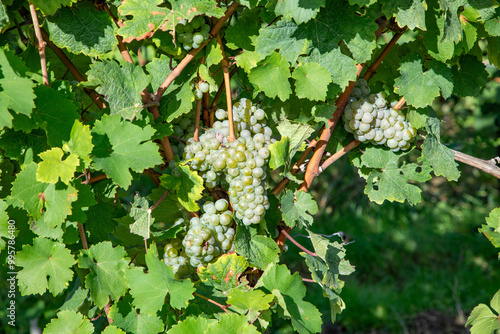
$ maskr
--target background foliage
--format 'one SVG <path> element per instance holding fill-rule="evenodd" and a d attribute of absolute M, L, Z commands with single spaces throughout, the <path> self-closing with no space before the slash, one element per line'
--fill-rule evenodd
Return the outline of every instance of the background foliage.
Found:
<path fill-rule="evenodd" d="M 496 1 L 277 1 L 255 0 L 228 3 L 214 0 L 170 1 L 1 0 L 0 5 L 0 259 L 6 274 L 14 253 L 17 269 L 16 328 L 7 324 L 8 284 L 2 279 L 1 327 L 11 334 L 39 327 L 46 333 L 161 333 L 220 333 L 364 331 L 371 329 L 406 333 L 435 327 L 448 332 L 469 325 L 473 334 L 499 330 L 498 251 L 500 244 L 498 197 L 498 148 L 500 89 L 500 7 Z M 203 132 L 212 125 L 216 109 L 231 109 L 231 100 L 246 98 L 261 106 L 273 137 L 266 185 L 270 206 L 260 223 L 247 226 L 235 218 L 234 250 L 186 274 L 163 262 L 165 246 L 184 236 L 205 202 L 228 196 L 227 181 L 212 187 L 180 152 L 185 128 L 201 119 Z M 371 90 L 395 105 L 419 133 L 407 152 L 361 142 L 345 129 L 341 117 L 358 78 L 368 79 Z M 201 19 L 210 27 L 199 46 L 182 41 L 180 24 Z M 201 83 L 209 83 L 208 91 L 199 98 Z M 9 231 L 9 221 L 15 221 L 15 239 Z"/>

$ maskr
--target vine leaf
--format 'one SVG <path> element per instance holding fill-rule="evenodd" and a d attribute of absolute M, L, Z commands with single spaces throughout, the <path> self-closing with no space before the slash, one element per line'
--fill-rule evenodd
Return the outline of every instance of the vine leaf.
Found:
<path fill-rule="evenodd" d="M 188 301 L 194 298 L 193 293 L 195 289 L 192 282 L 188 279 L 182 280 L 175 279 L 172 267 L 168 266 L 158 258 L 158 251 L 156 246 L 153 242 L 145 256 L 146 265 L 148 269 L 148 273 L 144 273 L 143 268 L 139 267 L 133 268 L 127 272 L 126 276 L 130 289 L 130 293 L 134 299 L 133 305 L 144 313 L 154 315 L 162 308 L 165 303 L 165 297 L 170 294 L 170 305 L 176 309 L 186 308 L 188 305 Z"/>
<path fill-rule="evenodd" d="M 128 286 L 123 278 L 129 269 L 128 265 L 129 259 L 126 255 L 125 249 L 121 246 L 113 247 L 111 242 L 107 241 L 93 245 L 88 249 L 82 249 L 78 259 L 78 264 L 80 268 L 84 268 L 90 270 L 85 279 L 85 286 L 90 290 L 90 294 L 96 305 L 102 308 L 109 302 L 109 297 L 116 301 L 126 293 Z"/>
<path fill-rule="evenodd" d="M 500 208 L 495 208 L 497 209 L 492 210 L 490 214 L 486 219 L 486 224 L 483 224 L 479 231 L 483 233 L 490 241 L 495 247 L 500 248 Z"/>
<path fill-rule="evenodd" d="M 127 62 L 120 66 L 116 61 L 102 61 L 94 63 L 87 73 L 89 81 L 81 85 L 88 87 L 96 87 L 97 92 L 104 95 L 105 99 L 109 102 L 111 115 L 120 114 L 124 119 L 133 120 L 143 108 L 143 103 L 140 94 L 148 85 L 151 81 L 151 75 L 145 74 L 141 66 L 135 65 Z"/>
<path fill-rule="evenodd" d="M 56 147 L 41 153 L 39 155 L 42 161 L 39 163 L 36 176 L 38 181 L 48 183 L 57 183 L 59 179 L 68 186 L 73 177 L 79 162 L 78 156 L 72 153 L 63 160 L 64 151 L 60 148 Z"/>
<path fill-rule="evenodd" d="M 208 334 L 232 333 L 253 334 L 258 334 L 257 328 L 249 323 L 247 317 L 243 315 L 233 314 L 222 314 L 219 321 L 209 323 L 205 333 Z"/>
<path fill-rule="evenodd" d="M 282 137 L 286 137 L 290 138 L 290 157 L 293 157 L 297 151 L 303 151 L 305 148 L 305 140 L 314 132 L 314 128 L 309 125 L 298 122 L 291 122 L 287 120 L 283 120 L 278 124 L 277 128 Z"/>
<path fill-rule="evenodd" d="M 9 22 L 9 18 L 5 7 L 3 3 L 0 2 L 0 30 L 4 28 L 7 24 Z"/>
<path fill-rule="evenodd" d="M 44 14 L 49 15 L 53 15 L 60 7 L 65 6 L 69 6 L 78 1 L 76 0 L 33 0 L 32 3 L 34 4 L 35 8 L 41 10 Z"/>
<path fill-rule="evenodd" d="M 279 49 L 279 54 L 283 56 L 290 64 L 294 65 L 301 54 L 307 54 L 310 47 L 310 41 L 307 39 L 300 36 L 298 32 L 300 29 L 298 25 L 291 21 L 283 19 L 268 27 L 261 28 L 258 35 L 253 38 L 255 45 L 255 52 L 262 57 L 265 57 L 272 54 L 277 49 Z M 252 47 L 251 51 L 254 51 Z"/>
<path fill-rule="evenodd" d="M 67 144 L 67 146 L 63 145 L 63 147 L 66 151 L 77 155 L 83 163 L 81 166 L 85 167 L 89 166 L 91 162 L 90 155 L 92 151 L 93 147 L 92 141 L 92 137 L 89 125 L 83 125 L 78 119 L 73 125 L 70 135 L 70 138 Z"/>
<path fill-rule="evenodd" d="M 102 332 L 102 334 L 127 334 L 124 331 L 113 325 L 108 325 Z"/>
<path fill-rule="evenodd" d="M 443 37 L 442 42 L 451 42 L 458 43 L 462 39 L 463 31 L 462 26 L 460 22 L 459 13 L 458 14 L 459 8 L 463 5 L 459 2 L 453 1 L 446 0 L 448 1 L 440 1 L 440 6 L 443 11 L 444 21 Z"/>
<path fill-rule="evenodd" d="M 485 86 L 488 76 L 485 65 L 474 56 L 470 55 L 460 57 L 459 62 L 459 67 L 453 67 L 452 71 L 453 77 L 454 93 L 461 97 L 470 96 L 475 96 L 479 95 L 481 88 Z"/>
<path fill-rule="evenodd" d="M 24 245 L 21 251 L 17 253 L 16 258 L 17 265 L 24 268 L 17 273 L 18 284 L 22 295 L 37 294 L 43 294 L 47 289 L 55 296 L 68 287 L 69 282 L 73 276 L 73 272 L 70 268 L 75 264 L 75 259 L 71 254 L 70 250 L 66 249 L 64 244 L 55 242 L 49 239 L 39 237 L 33 240 L 33 245 Z"/>
<path fill-rule="evenodd" d="M 362 63 L 371 58 L 371 55 L 376 46 L 373 36 L 378 27 L 376 23 L 368 16 L 359 16 L 357 12 L 345 2 L 327 1 L 325 6 L 315 18 L 306 24 L 302 24 L 300 29 L 296 34 L 302 38 L 307 38 L 310 42 L 312 49 L 312 53 L 316 53 L 320 60 L 315 60 L 321 65 L 330 70 L 328 64 L 337 61 L 337 58 L 331 58 L 330 51 L 337 50 L 336 56 L 340 54 L 339 43 L 343 42 L 352 54 L 352 58 L 358 63 Z M 334 76 L 338 74 L 334 72 L 330 72 Z M 351 76 L 357 72 L 350 73 Z"/>
<path fill-rule="evenodd" d="M 426 31 L 425 15 L 427 7 L 425 0 L 419 0 L 415 1 L 411 0 L 391 0 L 383 2 L 382 11 L 388 19 L 394 16 L 401 27 L 408 26 L 412 30 L 419 28 Z"/>
<path fill-rule="evenodd" d="M 237 253 L 247 258 L 250 263 L 261 269 L 265 268 L 270 264 L 279 262 L 279 249 L 276 243 L 273 239 L 260 235 L 256 235 L 256 232 L 241 224 L 238 227 L 235 238 L 234 243 Z"/>
<path fill-rule="evenodd" d="M 81 115 L 77 112 L 77 108 L 72 100 L 68 99 L 66 93 L 62 91 L 58 91 L 45 85 L 41 85 L 34 88 L 36 96 L 35 102 L 36 108 L 34 112 L 33 118 L 36 122 L 37 126 L 42 127 L 45 131 L 47 135 L 47 142 L 52 147 L 56 146 L 61 147 L 65 141 L 69 141 L 72 128 L 76 120 L 80 119 Z"/>
<path fill-rule="evenodd" d="M 150 238 L 150 226 L 154 223 L 155 219 L 151 215 L 150 207 L 148 199 L 137 194 L 135 197 L 130 210 L 130 216 L 135 219 L 134 223 L 130 225 L 130 232 L 137 235 L 142 236 L 146 240 Z"/>
<path fill-rule="evenodd" d="M 436 176 L 443 176 L 452 181 L 456 181 L 460 176 L 460 172 L 454 158 L 455 156 L 454 152 L 440 142 L 440 122 L 437 118 L 429 117 L 427 121 L 426 127 L 428 134 L 422 146 L 422 157 L 428 160 Z"/>
<path fill-rule="evenodd" d="M 299 0 L 293 0 L 291 1 L 281 1 L 277 2 L 275 9 L 276 15 L 283 15 L 287 19 L 292 19 L 298 24 L 304 23 L 312 19 L 317 15 L 320 10 L 320 8 L 325 6 L 325 0 L 311 0 L 306 3 Z"/>
<path fill-rule="evenodd" d="M 318 212 L 318 205 L 314 200 L 312 195 L 303 191 L 298 191 L 295 193 L 291 190 L 287 190 L 281 200 L 281 207 L 283 215 L 283 219 L 286 224 L 291 227 L 298 223 L 300 227 L 305 227 L 313 224 L 314 221 L 312 216 Z"/>
<path fill-rule="evenodd" d="M 132 176 L 129 170 L 130 169 L 140 173 L 147 168 L 151 168 L 163 162 L 158 150 L 158 146 L 150 141 L 155 131 L 151 126 L 147 125 L 143 128 L 126 121 L 122 121 L 119 115 L 112 116 L 104 115 L 100 120 L 96 121 L 92 130 L 94 149 L 93 165 L 98 170 L 102 170 L 115 182 L 120 186 L 126 189 L 131 184 Z"/>
<path fill-rule="evenodd" d="M 34 84 L 32 80 L 26 77 L 26 73 L 29 69 L 21 59 L 15 55 L 14 51 L 6 50 L 0 50 L 0 130 L 5 127 L 12 127 L 12 116 L 9 112 L 9 108 L 17 114 L 22 114 L 30 117 L 33 108 L 35 107 L 34 100 L 36 96 L 33 91 Z"/>
<path fill-rule="evenodd" d="M 430 172 L 431 168 L 428 164 L 418 165 L 414 163 L 399 165 L 399 158 L 408 153 L 396 154 L 388 149 L 368 147 L 365 151 L 361 158 L 362 165 L 372 169 L 367 178 L 367 184 L 364 191 L 368 196 L 371 201 L 381 204 L 386 200 L 391 202 L 395 201 L 400 202 L 408 201 L 412 205 L 421 202 L 420 188 L 407 182 L 413 180 L 419 182 L 425 182 L 431 178 Z"/>
<path fill-rule="evenodd" d="M 431 62 L 428 70 L 424 72 L 422 67 L 423 63 L 422 57 L 417 54 L 412 54 L 403 58 L 400 70 L 401 76 L 395 79 L 395 92 L 404 96 L 408 104 L 420 108 L 430 105 L 434 99 L 442 93 L 445 98 L 450 96 L 453 88 L 452 77 L 450 69 L 445 65 L 436 61 Z"/>
<path fill-rule="evenodd" d="M 98 11 L 92 3 L 88 2 L 83 2 L 78 4 L 78 8 L 68 7 L 64 7 L 56 12 L 56 14 L 47 18 L 47 28 L 50 34 L 50 40 L 60 48 L 66 48 L 71 52 L 75 54 L 82 54 L 93 57 L 101 56 L 111 51 L 116 43 L 115 32 L 116 29 L 112 17 L 105 11 Z"/>
<path fill-rule="evenodd" d="M 184 320 L 179 322 L 173 326 L 167 333 L 170 334 L 175 334 L 196 333 L 204 333 L 207 328 L 209 324 L 217 322 L 217 320 L 213 319 L 208 319 L 203 316 L 196 317 L 192 316 L 193 317 L 188 317 Z M 226 332 L 229 333 L 237 333 L 235 332 Z"/>
<path fill-rule="evenodd" d="M 10 234 L 9 223 L 8 222 L 9 218 L 7 213 L 6 210 L 8 206 L 6 202 L 2 199 L 0 199 L 0 253 L 5 247 L 7 242 L 6 240 L 10 238 Z M 4 238 L 6 239 L 5 241 Z"/>
<path fill-rule="evenodd" d="M 331 76 L 328 72 L 327 69 L 315 62 L 310 62 L 296 67 L 291 77 L 295 80 L 295 91 L 298 98 L 307 98 L 311 100 L 326 100 L 328 85 L 331 81 Z"/>
<path fill-rule="evenodd" d="M 42 224 L 49 228 L 53 228 L 62 224 L 68 215 L 72 214 L 72 202 L 77 201 L 77 190 L 71 185 L 42 183 L 37 181 L 36 176 L 38 165 L 34 163 L 29 163 L 22 171 L 18 173 L 16 179 L 13 183 L 11 195 L 11 199 L 13 206 L 25 209 L 35 221 L 43 218 Z"/>
<path fill-rule="evenodd" d="M 287 100 L 292 92 L 290 84 L 288 80 L 290 73 L 288 62 L 278 53 L 274 52 L 269 56 L 259 62 L 257 67 L 253 68 L 248 75 L 249 80 L 268 96 L 272 98 L 277 96 L 283 101 Z"/>
<path fill-rule="evenodd" d="M 131 299 L 128 295 L 111 306 L 109 316 L 113 321 L 113 325 L 114 325 L 122 329 L 128 333 L 141 334 L 156 334 L 164 331 L 164 325 L 161 319 L 157 315 L 144 313 L 139 312 L 137 309 L 133 308 Z"/>
<path fill-rule="evenodd" d="M 229 304 L 240 311 L 240 313 L 249 314 L 251 318 L 257 315 L 259 311 L 270 309 L 270 305 L 273 301 L 275 297 L 271 294 L 265 294 L 263 291 L 256 289 L 246 291 L 246 290 L 234 289 L 229 292 L 227 302 Z"/>
<path fill-rule="evenodd" d="M 215 290 L 219 291 L 222 296 L 227 296 L 229 291 L 234 291 L 232 289 L 243 284 L 238 281 L 242 273 L 246 270 L 249 265 L 245 258 L 234 253 L 230 254 L 225 254 L 218 258 L 217 261 L 208 264 L 207 267 L 200 267 L 198 270 L 198 275 L 202 283 L 206 285 L 215 288 Z"/>
<path fill-rule="evenodd" d="M 481 303 L 473 309 L 467 321 L 466 326 L 472 326 L 470 330 L 472 334 L 493 333 L 500 328 L 500 324 L 499 319 L 500 315 L 500 289 L 493 297 L 490 303 L 491 308 L 496 311 L 497 314 L 493 313 L 490 308 L 486 305 Z"/>
<path fill-rule="evenodd" d="M 262 287 L 276 297 L 279 305 L 283 308 L 285 315 L 291 317 L 292 324 L 295 330 L 301 333 L 312 333 L 321 332 L 321 326 L 322 322 L 320 313 L 314 305 L 302 299 L 306 296 L 306 288 L 303 283 L 301 278 L 297 272 L 292 275 L 285 265 L 271 265 L 267 267 L 255 288 Z"/>
<path fill-rule="evenodd" d="M 169 190 L 176 195 L 179 202 L 190 212 L 195 212 L 199 210 L 199 205 L 195 202 L 202 198 L 203 186 L 203 180 L 196 171 L 193 171 L 187 166 L 176 162 L 176 167 L 180 174 L 179 178 L 168 174 L 165 174 L 160 177 L 161 186 Z"/>
<path fill-rule="evenodd" d="M 50 323 L 44 328 L 43 334 L 50 334 L 73 333 L 90 334 L 94 333 L 94 327 L 88 318 L 81 314 L 75 311 L 64 310 L 57 313 L 57 318 L 52 319 Z"/>
<path fill-rule="evenodd" d="M 339 297 L 344 285 L 343 281 L 339 279 L 339 275 L 349 275 L 354 271 L 354 267 L 348 261 L 344 259 L 345 255 L 345 250 L 343 246 L 337 242 L 333 242 L 317 234 L 308 231 L 309 235 L 317 256 L 315 257 L 305 253 L 299 254 L 305 258 L 313 279 L 322 287 L 325 296 L 329 299 L 331 308 L 332 322 L 335 321 L 336 315 L 340 313 L 345 306 L 343 300 Z"/>
<path fill-rule="evenodd" d="M 295 178 L 289 172 L 291 168 L 291 162 L 296 152 L 301 151 L 305 149 L 305 140 L 315 131 L 311 126 L 297 122 L 291 122 L 285 119 L 278 124 L 277 128 L 281 135 L 281 139 L 275 143 L 270 145 L 269 148 L 271 155 L 269 163 L 271 168 L 276 169 L 284 165 L 285 165 L 284 173 L 279 174 L 287 177 L 291 180 Z"/>
<path fill-rule="evenodd" d="M 163 31 L 174 30 L 176 24 L 180 21 L 185 19 L 189 21 L 198 14 L 202 13 L 207 16 L 220 17 L 224 15 L 223 9 L 219 7 L 215 0 L 176 0 L 170 1 L 171 8 L 161 7 L 157 6 L 163 3 L 161 0 L 127 0 L 122 2 L 118 9 L 123 16 L 134 16 L 131 20 L 125 21 L 124 26 L 119 29 L 118 33 L 124 37 L 124 42 L 128 43 L 135 39 L 140 40 L 152 37 L 155 32 L 159 29 Z"/>

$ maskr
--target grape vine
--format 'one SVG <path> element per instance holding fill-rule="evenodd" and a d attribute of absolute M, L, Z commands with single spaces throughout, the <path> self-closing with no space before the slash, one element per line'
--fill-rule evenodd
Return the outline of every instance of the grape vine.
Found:
<path fill-rule="evenodd" d="M 335 322 L 350 300 L 342 300 L 342 291 L 355 267 L 349 260 L 349 244 L 331 221 L 328 236 L 317 231 L 324 206 L 314 198 L 315 179 L 344 157 L 358 171 L 366 196 L 375 203 L 398 202 L 413 205 L 422 202 L 420 185 L 436 176 L 457 182 L 461 174 L 457 160 L 500 179 L 499 158 L 481 159 L 451 148 L 441 137 L 442 114 L 434 109 L 435 101 L 478 96 L 487 83 L 498 81 L 500 62 L 500 8 L 495 2 L 479 4 L 475 1 L 414 1 L 411 5 L 373 1 L 330 2 L 326 1 L 231 1 L 129 0 L 119 1 L 35 0 L 0 0 L 0 257 L 10 273 L 15 272 L 18 296 L 9 297 L 16 305 L 17 319 L 1 323 L 7 334 L 28 331 L 34 313 L 42 333 L 258 333 L 268 332 L 288 321 L 290 330 L 300 333 L 321 333 L 324 323 Z M 498 325 L 498 291 L 488 305 L 481 304 L 471 311 L 467 324 L 475 334 Z M 479 230 L 500 248 L 497 208 Z M 320 289 L 330 309 L 318 309 L 321 302 L 307 295 L 313 285 Z M 286 252 L 300 255 L 300 269 L 282 261 Z M 33 311 L 34 298 L 44 302 L 47 312 Z M 292 229 L 303 234 L 295 238 Z"/>

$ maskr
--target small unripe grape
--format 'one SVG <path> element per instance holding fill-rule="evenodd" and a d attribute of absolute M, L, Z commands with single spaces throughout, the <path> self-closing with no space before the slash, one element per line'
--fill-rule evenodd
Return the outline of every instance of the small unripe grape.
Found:
<path fill-rule="evenodd" d="M 396 132 L 394 128 L 389 128 L 385 130 L 384 131 L 384 137 L 388 138 L 389 139 L 393 138 L 395 134 L 395 132 Z"/>
<path fill-rule="evenodd" d="M 363 122 L 359 124 L 359 130 L 364 133 L 368 132 L 369 130 L 370 132 L 371 126 L 372 125 Z"/>
<path fill-rule="evenodd" d="M 392 149 L 396 149 L 394 148 L 398 147 L 398 141 L 397 141 L 393 139 L 389 139 L 387 142 L 387 146 Z"/>
<path fill-rule="evenodd" d="M 368 123 L 368 124 L 372 122 L 374 118 L 370 113 L 364 113 L 361 120 L 364 123 Z"/>
<path fill-rule="evenodd" d="M 199 90 L 203 93 L 207 93 L 209 90 L 209 84 L 206 82 L 201 82 L 199 85 Z"/>

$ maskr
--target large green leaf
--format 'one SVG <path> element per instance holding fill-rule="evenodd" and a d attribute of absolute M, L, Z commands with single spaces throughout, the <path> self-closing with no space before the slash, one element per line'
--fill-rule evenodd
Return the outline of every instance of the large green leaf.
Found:
<path fill-rule="evenodd" d="M 297 271 L 293 276 L 285 265 L 269 265 L 263 274 L 256 287 L 262 287 L 277 297 L 278 303 L 283 309 L 285 315 L 291 317 L 292 324 L 295 330 L 301 333 L 312 333 L 321 332 L 321 314 L 313 304 L 303 300 L 306 294 L 306 289 Z"/>
<path fill-rule="evenodd" d="M 441 63 L 435 61 L 431 63 L 428 69 L 424 73 L 423 66 L 423 60 L 421 56 L 416 54 L 411 54 L 404 58 L 400 68 L 401 75 L 395 81 L 395 92 L 404 96 L 408 104 L 420 108 L 426 107 L 432 103 L 434 99 L 442 93 L 444 97 L 450 97 L 453 87 L 451 71 L 448 67 Z"/>
<path fill-rule="evenodd" d="M 16 256 L 16 264 L 24 268 L 17 273 L 17 279 L 22 295 L 35 294 L 43 294 L 47 289 L 55 296 L 68 287 L 68 282 L 73 278 L 73 272 L 70 268 L 75 264 L 75 260 L 70 251 L 66 249 L 64 244 L 58 243 L 46 238 L 37 238 L 33 241 L 33 245 L 24 245 L 22 251 L 18 252 Z"/>
<path fill-rule="evenodd" d="M 69 334 L 73 333 L 86 334 L 90 334 L 94 333 L 94 327 L 88 318 L 81 314 L 74 311 L 64 310 L 57 313 L 57 318 L 52 319 L 50 323 L 44 328 L 43 334 Z"/>
<path fill-rule="evenodd" d="M 25 166 L 24 170 L 17 174 L 16 179 L 13 184 L 11 198 L 14 206 L 25 209 L 33 219 L 38 220 L 43 218 L 42 223 L 49 228 L 60 226 L 67 216 L 72 213 L 72 202 L 77 201 L 77 191 L 72 185 L 56 184 L 39 182 L 36 177 L 38 166 L 35 162 Z"/>
<path fill-rule="evenodd" d="M 273 52 L 272 54 L 257 64 L 259 65 L 251 70 L 248 76 L 249 80 L 268 96 L 273 98 L 277 96 L 283 101 L 287 100 L 292 92 L 288 79 L 290 76 L 290 72 L 288 63 L 285 59 L 281 57 L 279 53 Z"/>
<path fill-rule="evenodd" d="M 25 75 L 28 69 L 22 60 L 12 51 L 0 49 L 0 130 L 5 127 L 12 127 L 12 116 L 9 111 L 10 109 L 17 114 L 21 114 L 30 116 L 32 111 L 35 106 L 34 103 L 35 95 L 33 92 L 34 83 Z"/>
<path fill-rule="evenodd" d="M 325 6 L 325 0 L 310 0 L 306 2 L 299 0 L 290 0 L 288 1 L 278 1 L 275 8 L 275 12 L 278 16 L 281 15 L 288 19 L 293 18 L 296 23 L 299 24 L 306 22 L 314 18 L 317 14 L 321 8 Z"/>
<path fill-rule="evenodd" d="M 146 274 L 141 267 L 136 267 L 128 271 L 126 275 L 127 280 L 130 287 L 130 293 L 134 299 L 133 305 L 144 313 L 154 315 L 162 308 L 165 303 L 165 296 L 170 295 L 170 305 L 174 308 L 179 309 L 188 307 L 188 301 L 194 298 L 193 293 L 195 289 L 189 279 L 179 280 L 174 278 L 173 269 L 158 258 L 158 252 L 154 243 L 153 243 L 146 254 L 145 259 L 148 271 Z"/>
<path fill-rule="evenodd" d="M 103 61 L 94 63 L 91 67 L 91 70 L 87 73 L 88 77 L 88 82 L 84 86 L 95 86 L 97 92 L 104 95 L 110 106 L 111 115 L 118 114 L 124 118 L 129 120 L 133 120 L 144 109 L 140 93 L 147 87 L 151 80 L 151 76 L 145 74 L 141 66 L 136 66 L 130 63 L 124 63 L 122 67 L 116 61 Z"/>
<path fill-rule="evenodd" d="M 90 289 L 90 294 L 96 305 L 101 308 L 108 303 L 110 296 L 113 300 L 117 300 L 125 294 L 128 289 L 128 286 L 124 278 L 129 268 L 128 264 L 130 260 L 126 255 L 124 248 L 120 246 L 113 247 L 111 242 L 107 241 L 93 245 L 88 249 L 82 249 L 78 259 L 78 264 L 80 268 L 90 269 L 90 272 L 86 275 L 85 282 L 86 288 Z"/>
<path fill-rule="evenodd" d="M 71 52 L 77 54 L 82 53 L 90 57 L 101 56 L 111 51 L 116 44 L 115 32 L 116 28 L 112 18 L 106 11 L 98 11 L 92 3 L 88 2 L 80 2 L 77 7 L 64 7 L 58 10 L 56 14 L 47 18 L 47 28 L 50 34 L 50 38 L 52 42 L 61 48 L 66 48 Z"/>
<path fill-rule="evenodd" d="M 109 316 L 113 321 L 113 325 L 114 325 L 124 330 L 128 333 L 141 334 L 156 334 L 164 331 L 164 325 L 162 321 L 158 316 L 151 314 L 141 313 L 136 309 L 132 307 L 131 297 L 126 297 L 111 306 Z"/>
<path fill-rule="evenodd" d="M 281 200 L 281 208 L 283 215 L 283 219 L 286 224 L 291 227 L 295 226 L 295 224 L 299 224 L 299 227 L 310 226 L 314 221 L 312 216 L 318 212 L 318 206 L 311 194 L 304 191 L 298 191 L 294 193 L 292 190 L 288 190 L 283 196 Z"/>
<path fill-rule="evenodd" d="M 190 20 L 195 16 L 202 13 L 207 16 L 220 17 L 224 15 L 223 9 L 219 7 L 215 0 L 174 0 L 169 2 L 170 7 L 157 7 L 164 2 L 160 0 L 128 0 L 121 3 L 118 9 L 123 16 L 132 16 L 132 19 L 125 21 L 124 25 L 119 29 L 118 33 L 123 36 L 125 42 L 130 42 L 135 39 L 140 40 L 151 37 L 159 29 L 163 31 L 174 30 L 176 24 L 180 21 L 185 19 Z"/>
<path fill-rule="evenodd" d="M 93 164 L 96 169 L 104 171 L 115 182 L 122 187 L 126 188 L 130 185 L 132 180 L 130 169 L 141 173 L 144 169 L 153 167 L 161 163 L 162 160 L 158 150 L 158 146 L 150 141 L 155 131 L 152 127 L 148 125 L 142 128 L 127 121 L 122 120 L 119 115 L 111 116 L 104 115 L 101 120 L 96 121 L 94 128 L 92 129 L 94 148 L 93 152 L 94 156 L 93 160 Z"/>
<path fill-rule="evenodd" d="M 76 0 L 34 0 L 30 1 L 35 5 L 35 8 L 41 10 L 44 14 L 48 15 L 52 15 L 62 6 L 69 6 L 78 1 Z"/>
<path fill-rule="evenodd" d="M 400 202 L 408 201 L 411 205 L 421 202 L 420 188 L 407 181 L 413 180 L 419 182 L 425 182 L 431 178 L 430 172 L 431 168 L 428 164 L 418 165 L 414 163 L 399 165 L 399 160 L 402 154 L 397 154 L 387 149 L 383 148 L 368 147 L 363 154 L 361 159 L 364 166 L 372 168 L 367 179 L 367 184 L 365 188 L 365 192 L 368 196 L 370 200 L 380 204 L 387 200 L 391 202 L 395 201 Z"/>

